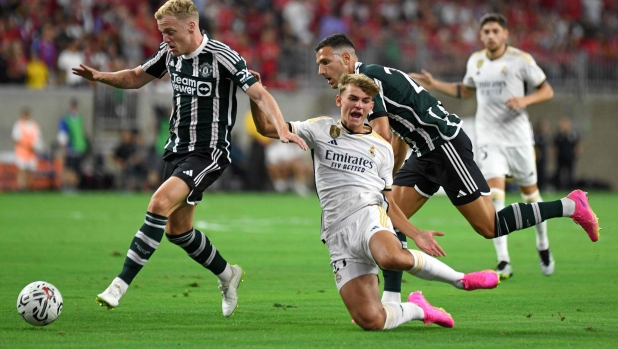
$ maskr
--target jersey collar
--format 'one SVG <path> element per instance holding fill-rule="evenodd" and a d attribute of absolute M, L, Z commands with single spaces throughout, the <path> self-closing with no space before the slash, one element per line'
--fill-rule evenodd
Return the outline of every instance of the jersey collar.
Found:
<path fill-rule="evenodd" d="M 358 75 L 359 71 L 359 70 L 361 66 L 364 63 L 358 62 L 356 62 L 355 65 L 355 73 L 357 73 Z"/>
<path fill-rule="evenodd" d="M 185 54 L 181 56 L 185 59 L 191 59 L 195 57 L 200 54 L 208 42 L 209 40 L 205 32 L 202 32 L 203 38 L 202 42 L 200 45 L 196 50 L 189 54 Z"/>
<path fill-rule="evenodd" d="M 499 56 L 494 58 L 489 58 L 487 55 L 487 50 L 485 53 L 486 58 L 490 60 L 490 61 L 494 61 L 498 60 L 504 56 L 507 52 L 509 48 L 509 45 L 507 44 L 506 43 L 504 52 Z"/>
<path fill-rule="evenodd" d="M 351 134 L 358 134 L 363 135 L 370 134 L 373 132 L 372 127 L 368 125 L 364 125 L 364 132 L 354 132 L 349 129 L 339 120 L 337 123 L 338 127 L 342 128 L 346 133 Z"/>

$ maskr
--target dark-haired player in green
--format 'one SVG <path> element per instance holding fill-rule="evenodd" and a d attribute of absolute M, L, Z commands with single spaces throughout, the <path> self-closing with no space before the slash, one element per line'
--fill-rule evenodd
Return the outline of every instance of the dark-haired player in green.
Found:
<path fill-rule="evenodd" d="M 321 41 L 316 48 L 316 62 L 319 68 L 318 73 L 326 79 L 332 88 L 336 88 L 343 73 L 362 73 L 373 79 L 380 88 L 380 92 L 374 99 L 374 108 L 368 119 L 374 130 L 387 140 L 392 141 L 395 160 L 394 200 L 406 216 L 411 217 L 442 186 L 451 201 L 479 234 L 488 239 L 499 237 L 540 223 L 550 218 L 563 217 L 572 217 L 576 223 L 582 225 L 592 241 L 598 241 L 599 229 L 597 220 L 588 203 L 585 193 L 580 190 L 574 191 L 563 199 L 549 202 L 515 203 L 497 212 L 492 204 L 489 187 L 474 160 L 471 141 L 461 128 L 462 122 L 457 115 L 447 112 L 440 103 L 407 74 L 399 70 L 378 65 L 370 65 L 359 62 L 353 44 L 349 38 L 342 34 L 334 34 Z M 382 301 L 400 301 L 402 272 L 384 271 L 385 287 Z M 433 245 L 433 236 L 419 234 L 412 238 L 420 249 L 433 256 L 440 256 L 442 252 L 426 248 Z M 412 149 L 412 154 L 403 165 L 408 147 Z M 399 237 L 405 249 L 405 236 L 399 233 Z"/>

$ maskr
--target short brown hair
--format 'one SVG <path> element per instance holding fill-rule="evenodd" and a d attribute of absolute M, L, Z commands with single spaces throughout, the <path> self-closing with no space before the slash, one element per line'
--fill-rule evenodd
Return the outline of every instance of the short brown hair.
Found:
<path fill-rule="evenodd" d="M 164 16 L 169 15 L 174 16 L 180 19 L 184 19 L 191 18 L 199 19 L 198 10 L 193 1 L 189 0 L 168 0 L 158 9 L 154 16 L 156 20 L 161 20 Z"/>
<path fill-rule="evenodd" d="M 486 13 L 480 20 L 480 28 L 481 28 L 486 24 L 491 22 L 495 22 L 505 29 L 507 28 L 507 21 L 505 17 L 501 14 L 497 13 Z"/>
<path fill-rule="evenodd" d="M 346 90 L 348 85 L 353 85 L 360 88 L 361 90 L 372 98 L 379 93 L 379 88 L 375 82 L 370 78 L 363 74 L 343 74 L 340 79 L 338 86 L 340 95 Z"/>

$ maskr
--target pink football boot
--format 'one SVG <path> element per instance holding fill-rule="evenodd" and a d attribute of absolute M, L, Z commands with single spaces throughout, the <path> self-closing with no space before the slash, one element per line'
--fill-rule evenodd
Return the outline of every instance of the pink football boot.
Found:
<path fill-rule="evenodd" d="M 598 239 L 600 234 L 600 230 L 597 217 L 589 205 L 586 193 L 581 190 L 573 190 L 567 197 L 575 202 L 576 206 L 574 214 L 570 216 L 576 224 L 580 225 L 587 233 L 592 242 L 596 242 Z"/>
<path fill-rule="evenodd" d="M 500 278 L 497 272 L 493 270 L 485 270 L 483 271 L 475 272 L 464 275 L 463 279 L 461 279 L 465 290 L 470 291 L 480 289 L 490 289 L 494 288 L 498 286 L 500 282 Z"/>
<path fill-rule="evenodd" d="M 408 298 L 408 302 L 413 303 L 417 305 L 423 309 L 424 313 L 424 318 L 423 320 L 425 324 L 430 324 L 434 323 L 440 326 L 450 328 L 454 327 L 454 321 L 450 314 L 443 309 L 434 307 L 427 302 L 423 295 L 421 291 L 417 291 L 410 294 Z"/>

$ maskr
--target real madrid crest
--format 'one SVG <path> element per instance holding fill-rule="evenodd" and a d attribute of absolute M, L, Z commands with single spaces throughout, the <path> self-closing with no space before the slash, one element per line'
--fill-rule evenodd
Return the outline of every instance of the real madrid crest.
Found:
<path fill-rule="evenodd" d="M 340 135 L 341 129 L 339 128 L 335 125 L 331 125 L 330 130 L 330 136 L 334 139 L 338 138 Z"/>
<path fill-rule="evenodd" d="M 481 59 L 477 61 L 477 69 L 480 69 L 484 62 L 484 61 L 485 60 Z"/>
<path fill-rule="evenodd" d="M 213 66 L 208 63 L 204 63 L 199 66 L 199 75 L 206 78 L 211 76 L 213 71 Z"/>
<path fill-rule="evenodd" d="M 369 150 L 369 152 L 368 152 L 370 156 L 375 158 L 376 154 L 376 147 L 373 145 L 372 145 Z"/>

